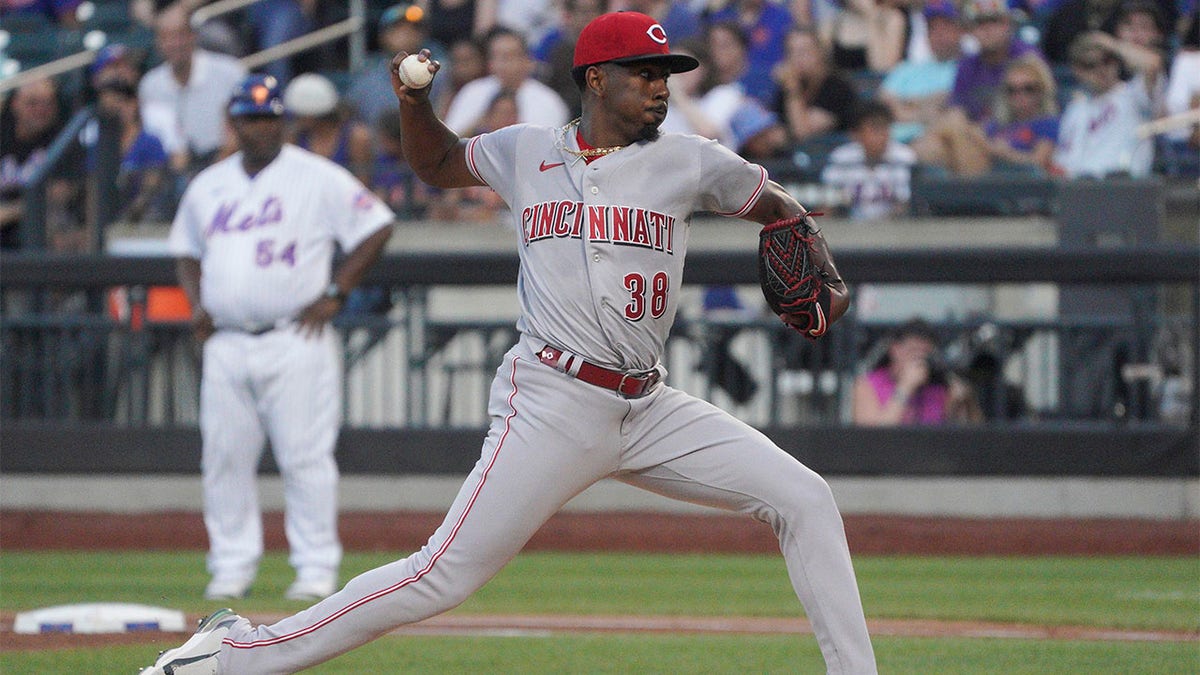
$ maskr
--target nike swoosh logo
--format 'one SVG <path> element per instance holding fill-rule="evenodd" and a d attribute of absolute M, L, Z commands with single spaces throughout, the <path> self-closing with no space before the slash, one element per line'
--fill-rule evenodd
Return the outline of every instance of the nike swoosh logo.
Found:
<path fill-rule="evenodd" d="M 544 172 L 556 167 L 564 165 L 564 162 L 547 163 L 544 159 L 540 164 L 539 171 Z"/>

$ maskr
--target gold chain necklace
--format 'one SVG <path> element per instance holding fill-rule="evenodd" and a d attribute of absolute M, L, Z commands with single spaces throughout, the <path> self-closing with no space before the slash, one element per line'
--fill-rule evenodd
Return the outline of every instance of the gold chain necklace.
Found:
<path fill-rule="evenodd" d="M 562 149 L 575 157 L 584 159 L 609 155 L 627 146 L 624 145 L 603 147 L 601 148 L 592 148 L 580 150 L 574 150 L 566 146 L 565 141 Z M 564 132 L 568 131 L 573 127 L 578 127 L 581 118 L 576 118 L 567 124 L 564 128 Z"/>

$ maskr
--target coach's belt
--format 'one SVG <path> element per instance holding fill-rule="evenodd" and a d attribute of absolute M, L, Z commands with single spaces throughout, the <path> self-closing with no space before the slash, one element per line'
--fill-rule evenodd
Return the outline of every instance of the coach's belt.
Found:
<path fill-rule="evenodd" d="M 610 369 L 589 363 L 577 355 L 546 345 L 536 352 L 541 362 L 584 382 L 613 391 L 626 398 L 637 398 L 647 395 L 661 377 L 658 370 L 631 373 Z"/>
<path fill-rule="evenodd" d="M 289 318 L 284 318 L 273 323 L 261 324 L 228 325 L 224 324 L 217 326 L 217 330 L 222 330 L 246 334 L 252 336 L 261 336 L 291 324 L 293 320 Z"/>

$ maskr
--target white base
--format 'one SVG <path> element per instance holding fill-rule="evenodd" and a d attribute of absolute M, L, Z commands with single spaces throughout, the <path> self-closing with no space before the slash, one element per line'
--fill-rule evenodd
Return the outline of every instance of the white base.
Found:
<path fill-rule="evenodd" d="M 60 633 L 90 634 L 150 631 L 181 632 L 186 631 L 185 616 L 181 611 L 144 605 L 124 603 L 80 603 L 36 609 L 16 614 L 13 631 L 19 634 Z"/>

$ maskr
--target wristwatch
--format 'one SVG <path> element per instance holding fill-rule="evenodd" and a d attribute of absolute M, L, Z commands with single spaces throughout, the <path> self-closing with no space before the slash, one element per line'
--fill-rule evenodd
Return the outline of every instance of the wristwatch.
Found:
<path fill-rule="evenodd" d="M 334 299 L 344 303 L 348 295 L 340 289 L 336 282 L 331 282 L 325 289 L 322 295 L 323 298 Z"/>

